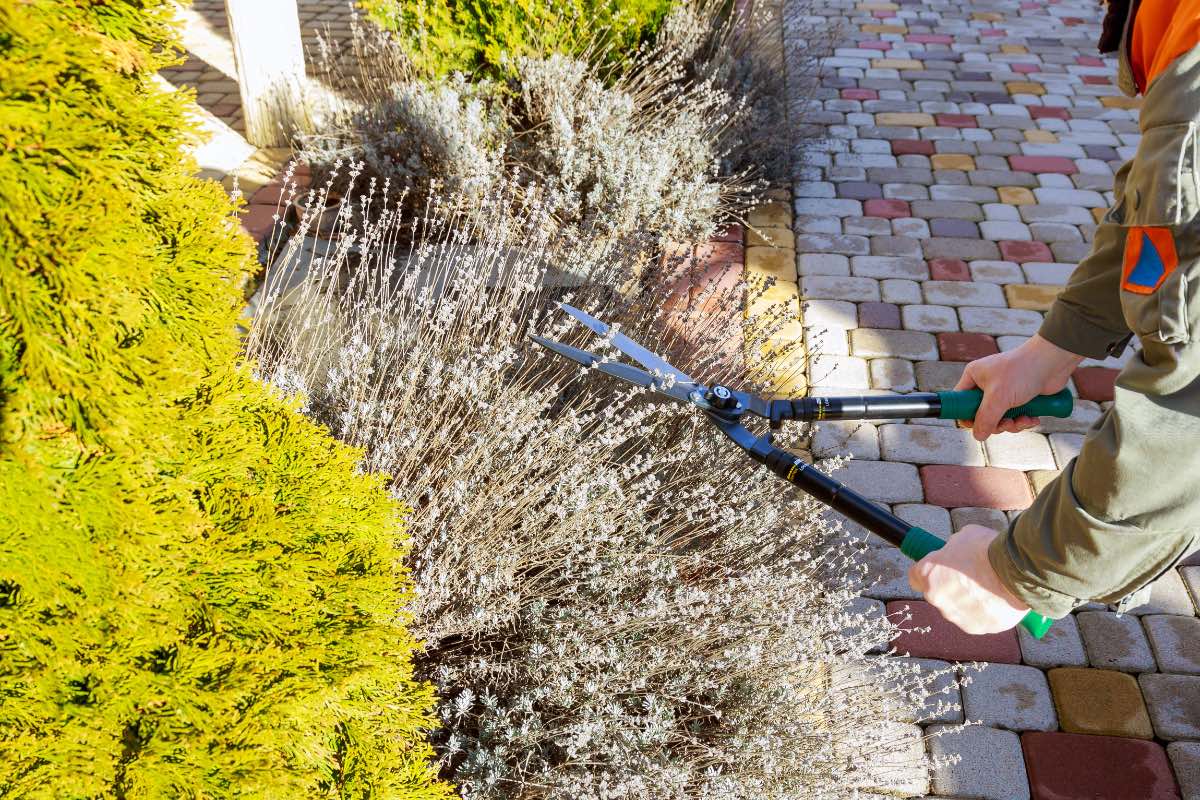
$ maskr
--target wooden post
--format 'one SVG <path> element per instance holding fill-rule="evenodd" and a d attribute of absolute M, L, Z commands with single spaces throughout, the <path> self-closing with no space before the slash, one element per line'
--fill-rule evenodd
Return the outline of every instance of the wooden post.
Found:
<path fill-rule="evenodd" d="M 295 119 L 299 118 L 302 87 L 305 81 L 305 67 L 297 4 L 297 0 L 224 0 L 237 71 L 247 140 L 258 147 L 285 147 Z"/>

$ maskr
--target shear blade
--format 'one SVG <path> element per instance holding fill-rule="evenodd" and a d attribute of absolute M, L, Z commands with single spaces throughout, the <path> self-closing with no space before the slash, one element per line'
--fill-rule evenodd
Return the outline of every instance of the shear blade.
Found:
<path fill-rule="evenodd" d="M 640 363 L 646 369 L 664 376 L 673 376 L 676 381 L 688 384 L 696 384 L 693 379 L 663 359 L 605 323 L 570 305 L 560 302 L 559 307 L 571 316 L 585 325 L 595 333 L 609 340 L 621 352 Z"/>
<path fill-rule="evenodd" d="M 669 388 L 664 385 L 665 381 L 641 369 L 617 362 L 607 361 L 587 351 L 536 335 L 530 335 L 534 341 L 552 351 L 585 367 L 593 367 L 602 372 L 643 388 L 648 388 L 680 402 L 694 404 L 689 395 L 696 387 L 690 384 L 682 385 L 677 383 Z"/>

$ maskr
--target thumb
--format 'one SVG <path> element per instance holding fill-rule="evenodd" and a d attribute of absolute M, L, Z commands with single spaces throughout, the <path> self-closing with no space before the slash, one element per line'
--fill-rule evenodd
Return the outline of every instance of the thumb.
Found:
<path fill-rule="evenodd" d="M 975 361 L 967 364 L 955 386 L 954 391 L 968 390 L 979 387 L 974 374 Z"/>
<path fill-rule="evenodd" d="M 909 583 L 913 590 L 923 595 L 927 593 L 929 586 L 929 572 L 931 565 L 927 563 L 927 559 L 923 559 L 910 566 L 907 576 Z"/>

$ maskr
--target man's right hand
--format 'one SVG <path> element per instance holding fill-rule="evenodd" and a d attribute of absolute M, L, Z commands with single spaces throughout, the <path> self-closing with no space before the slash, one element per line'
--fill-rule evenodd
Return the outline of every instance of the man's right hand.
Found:
<path fill-rule="evenodd" d="M 1037 419 L 1025 416 L 1014 419 L 1003 419 L 1004 411 L 1029 401 L 1039 394 L 1052 394 L 1062 389 L 1084 358 L 1054 345 L 1037 334 L 1014 350 L 988 356 L 969 363 L 954 390 L 980 388 L 983 392 L 983 398 L 974 421 L 959 424 L 973 429 L 975 439 L 982 441 L 997 432 L 1016 432 L 1032 428 L 1038 424 Z"/>

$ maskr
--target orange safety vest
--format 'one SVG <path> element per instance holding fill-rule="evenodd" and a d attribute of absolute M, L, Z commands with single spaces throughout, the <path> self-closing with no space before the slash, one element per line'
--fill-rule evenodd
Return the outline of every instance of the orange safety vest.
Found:
<path fill-rule="evenodd" d="M 1200 43 L 1200 0 L 1142 0 L 1136 10 L 1129 50 L 1129 60 L 1138 88 L 1143 94 L 1151 82 L 1176 58 Z"/>

